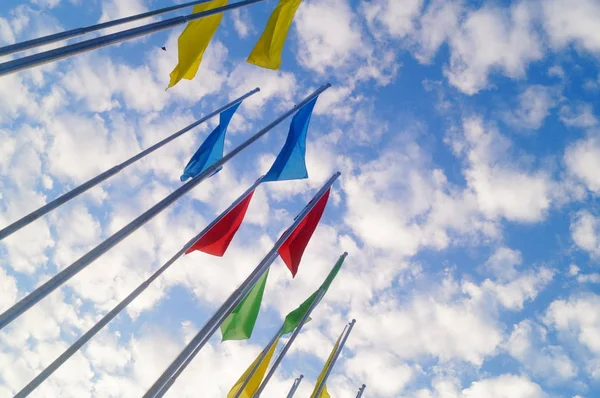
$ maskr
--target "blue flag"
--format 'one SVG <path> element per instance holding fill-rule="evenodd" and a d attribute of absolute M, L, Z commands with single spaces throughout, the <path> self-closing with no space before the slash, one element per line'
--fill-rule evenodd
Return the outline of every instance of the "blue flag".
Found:
<path fill-rule="evenodd" d="M 262 182 L 301 179 L 308 178 L 308 174 L 305 161 L 306 147 L 306 136 L 311 117 L 317 98 L 315 98 L 300 109 L 292 119 L 288 136 L 284 145 L 271 168 L 262 180 Z"/>
<path fill-rule="evenodd" d="M 198 175 L 207 168 L 223 157 L 225 136 L 228 125 L 232 117 L 241 103 L 241 102 L 220 113 L 220 122 L 213 132 L 209 135 L 189 161 L 180 179 L 183 182 Z"/>

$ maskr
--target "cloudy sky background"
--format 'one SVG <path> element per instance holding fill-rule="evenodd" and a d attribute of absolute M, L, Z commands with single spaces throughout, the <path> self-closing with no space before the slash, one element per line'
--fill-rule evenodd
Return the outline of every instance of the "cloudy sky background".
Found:
<path fill-rule="evenodd" d="M 34 397 L 140 397 L 214 311 L 264 255 L 322 183 L 337 169 L 343 173 L 294 281 L 280 260 L 273 265 L 256 331 L 250 341 L 221 343 L 216 335 L 168 393 L 172 397 L 223 397 L 279 326 L 283 316 L 315 290 L 343 250 L 350 252 L 344 268 L 265 392 L 265 397 L 281 397 L 300 373 L 306 375 L 297 396 L 308 396 L 330 349 L 346 322 L 355 317 L 358 321 L 328 385 L 333 397 L 354 397 L 360 384 L 368 384 L 366 397 L 467 398 L 594 397 L 600 395 L 600 212 L 600 140 L 598 121 L 600 34 L 600 3 L 593 0 L 458 1 L 382 0 L 304 0 L 294 21 L 280 72 L 262 70 L 244 62 L 276 2 L 272 0 L 226 14 L 194 82 L 183 81 L 165 93 L 169 74 L 176 63 L 176 40 L 181 28 L 0 78 L 0 226 L 7 224 L 257 86 L 263 91 L 242 103 L 228 130 L 227 152 L 324 82 L 334 84 L 317 102 L 309 135 L 307 158 L 310 180 L 264 184 L 257 190 L 244 224 L 222 260 L 196 252 L 181 259 L 115 320 L 39 388 Z M 287 136 L 287 121 L 195 189 L 0 333 L 0 397 L 11 397 L 220 212 L 268 168 Z M 214 119 L 0 243 L 0 309 L 5 309 L 177 188 L 184 165 L 218 120 Z M 0 45 L 170 5 L 168 0 L 3 0 L 0 5 Z"/>

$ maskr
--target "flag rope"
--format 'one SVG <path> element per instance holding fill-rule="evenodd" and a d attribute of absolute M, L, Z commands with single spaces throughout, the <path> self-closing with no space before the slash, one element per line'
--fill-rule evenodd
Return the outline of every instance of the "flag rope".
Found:
<path fill-rule="evenodd" d="M 22 398 L 27 396 L 32 392 L 65 362 L 90 340 L 105 326 L 113 319 L 134 300 L 154 281 L 163 273 L 190 248 L 219 222 L 254 190 L 262 183 L 262 176 L 225 210 L 197 235 L 186 243 L 178 252 L 132 292 L 109 312 L 88 331 L 83 335 L 48 366 L 18 393 L 13 398 Z"/>
<path fill-rule="evenodd" d="M 177 357 L 173 361 L 143 396 L 143 398 L 155 398 L 162 397 L 173 384 L 178 377 L 212 336 L 226 318 L 238 305 L 275 260 L 278 255 L 278 250 L 315 205 L 337 179 L 341 173 L 337 171 L 324 185 L 304 208 L 293 223 L 281 236 L 270 251 L 256 267 L 241 285 L 237 288 L 233 292 Z"/>
<path fill-rule="evenodd" d="M 259 91 L 261 88 L 256 88 L 218 109 L 212 112 L 175 133 L 150 147 L 122 163 L 102 173 L 46 204 L 11 224 L 0 230 L 0 241 L 64 204 L 97 185 L 115 175 L 127 167 L 141 159 L 211 118 L 232 107 Z"/>
<path fill-rule="evenodd" d="M 318 89 L 294 107 L 282 115 L 203 171 L 184 185 L 177 189 L 147 211 L 112 235 L 93 249 L 63 270 L 8 309 L 0 315 L 0 330 L 6 326 L 61 285 L 93 262 L 102 255 L 153 218 L 204 180 L 215 173 L 219 168 L 264 135 L 281 122 L 296 111 L 296 109 L 314 98 L 327 89 L 331 85 L 327 84 Z"/>
<path fill-rule="evenodd" d="M 176 17 L 142 26 L 84 41 L 32 55 L 5 62 L 0 65 L 0 76 L 6 75 L 37 66 L 110 45 L 164 30 L 199 19 L 231 10 L 243 7 L 266 0 L 243 0 L 236 3 L 189 15 Z"/>
<path fill-rule="evenodd" d="M 83 35 L 99 30 L 131 22 L 174 11 L 199 4 L 208 2 L 213 0 L 197 0 L 186 3 L 179 4 L 150 11 L 97 24 L 73 29 L 48 35 L 41 37 L 0 47 L 0 56 L 7 55 L 63 40 Z"/>

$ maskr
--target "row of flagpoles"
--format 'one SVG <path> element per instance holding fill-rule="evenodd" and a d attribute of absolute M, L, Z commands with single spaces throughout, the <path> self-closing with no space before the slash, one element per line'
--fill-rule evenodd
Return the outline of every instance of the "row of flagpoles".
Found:
<path fill-rule="evenodd" d="M 294 113 L 285 143 L 268 172 L 259 178 L 239 197 L 202 231 L 191 239 L 177 252 L 23 388 L 15 397 L 26 397 L 90 340 L 182 256 L 196 250 L 222 257 L 242 223 L 255 190 L 263 183 L 308 178 L 305 161 L 306 137 L 313 109 L 318 97 L 331 85 L 325 84 L 228 153 L 224 155 L 224 141 L 228 124 L 243 101 L 258 92 L 257 88 L 221 107 L 127 160 L 102 173 L 0 230 L 1 240 L 118 173 L 122 170 L 213 117 L 219 115 L 219 124 L 207 137 L 187 164 L 180 179 L 186 183 L 12 306 L 0 315 L 0 331 L 85 268 L 206 179 L 216 174 L 229 161 Z M 332 186 L 341 173 L 336 172 L 319 190 L 283 233 L 271 249 L 242 283 L 225 301 L 147 391 L 144 398 L 162 398 L 217 330 L 221 329 L 222 341 L 250 339 L 257 320 L 270 268 L 277 257 L 281 258 L 294 277 L 298 271 L 302 256 L 324 212 Z M 188 7 L 194 5 L 193 15 L 177 17 L 28 56 L 0 64 L 0 76 L 115 43 L 188 23 L 178 41 L 179 62 L 171 74 L 170 88 L 182 79 L 192 79 L 196 74 L 204 52 L 220 23 L 223 12 L 263 1 L 259 0 L 245 0 L 229 5 L 227 0 L 202 0 L 168 7 L 109 22 L 63 32 L 0 48 L 0 56 L 63 40 L 98 30 Z M 298 307 L 286 316 L 283 323 L 268 344 L 231 389 L 227 398 L 247 398 L 260 396 L 313 311 L 321 301 L 340 270 L 348 253 L 343 253 L 320 287 Z M 280 0 L 259 40 L 248 58 L 248 62 L 271 69 L 279 69 L 281 54 L 290 25 L 301 0 Z M 318 378 L 311 398 L 329 398 L 326 382 L 355 324 L 353 319 L 338 338 Z M 286 334 L 290 336 L 271 365 L 271 360 L 280 341 Z M 287 396 L 292 398 L 303 378 L 302 374 L 294 383 Z M 361 397 L 365 389 L 364 383 L 356 397 Z"/>

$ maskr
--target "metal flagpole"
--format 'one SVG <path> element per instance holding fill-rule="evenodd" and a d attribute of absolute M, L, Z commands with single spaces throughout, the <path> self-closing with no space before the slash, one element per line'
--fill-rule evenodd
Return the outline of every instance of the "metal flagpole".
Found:
<path fill-rule="evenodd" d="M 0 64 L 0 76 L 10 74 L 22 70 L 37 66 L 110 45 L 164 30 L 199 19 L 256 3 L 264 1 L 265 0 L 244 0 L 235 3 L 194 14 L 176 17 L 142 26 L 69 45 L 13 60 Z"/>
<path fill-rule="evenodd" d="M 242 393 L 254 375 L 259 366 L 266 356 L 268 352 L 281 336 L 283 329 L 283 324 L 276 334 L 269 343 L 267 347 L 261 353 L 258 359 L 248 375 L 245 379 L 243 383 L 237 391 L 233 398 L 239 398 Z"/>
<path fill-rule="evenodd" d="M 362 397 L 364 392 L 366 388 L 366 386 L 364 383 L 361 388 L 360 388 L 356 397 L 356 398 L 360 398 Z"/>
<path fill-rule="evenodd" d="M 205 116 L 179 131 L 166 138 L 143 151 L 124 162 L 106 171 L 91 179 L 70 191 L 62 195 L 4 228 L 0 230 L 0 241 L 65 203 L 120 172 L 120 171 L 141 159 L 204 122 L 237 104 L 260 90 L 260 88 L 256 88 L 222 107 Z"/>
<path fill-rule="evenodd" d="M 279 354 L 255 393 L 252 398 L 258 398 L 268 383 L 270 379 L 274 374 L 285 355 L 293 343 L 297 336 L 301 330 L 304 324 L 308 319 L 312 311 L 318 304 L 325 293 L 325 289 L 321 288 L 315 300 L 311 304 L 309 308 L 302 318 L 301 321 L 292 334 Z"/>
<path fill-rule="evenodd" d="M 63 40 L 79 36 L 99 30 L 123 24 L 158 15 L 174 11 L 199 4 L 208 2 L 212 0 L 198 0 L 175 5 L 143 13 L 85 27 L 78 28 L 49 35 L 21 42 L 0 47 L 0 56 L 8 55 L 14 53 Z"/>
<path fill-rule="evenodd" d="M 139 228 L 192 189 L 201 182 L 216 172 L 219 168 L 268 132 L 282 121 L 295 112 L 297 108 L 303 106 L 329 87 L 329 83 L 318 89 L 298 104 L 224 156 L 188 182 L 173 192 L 140 216 L 122 228 L 93 249 L 22 299 L 10 308 L 0 315 L 0 330 L 64 283 Z"/>
<path fill-rule="evenodd" d="M 136 298 L 155 280 L 163 273 L 192 246 L 219 222 L 234 208 L 250 194 L 255 189 L 263 182 L 261 177 L 225 210 L 197 235 L 189 241 L 170 259 L 107 314 L 87 332 L 83 335 L 19 392 L 13 398 L 22 398 L 27 396 L 32 392 L 65 362 L 90 340 Z"/>
<path fill-rule="evenodd" d="M 293 398 L 293 397 L 299 386 L 304 376 L 302 374 L 297 378 L 295 379 L 291 389 L 286 397 L 287 398 Z"/>
<path fill-rule="evenodd" d="M 332 360 L 321 382 L 316 390 L 316 393 L 311 397 L 320 397 L 321 392 L 325 388 L 326 382 L 344 346 L 348 337 L 352 331 L 353 328 L 356 321 L 354 318 L 349 325 L 348 329 L 332 359 Z"/>
<path fill-rule="evenodd" d="M 281 236 L 270 251 L 256 267 L 241 285 L 233 292 L 184 349 L 175 359 L 144 395 L 142 398 L 159 397 L 165 394 L 178 376 L 207 342 L 225 319 L 239 304 L 278 256 L 278 250 L 289 237 L 296 228 L 340 175 L 337 171 L 324 185 L 313 198 L 305 207 L 296 218 L 293 223 Z"/>

